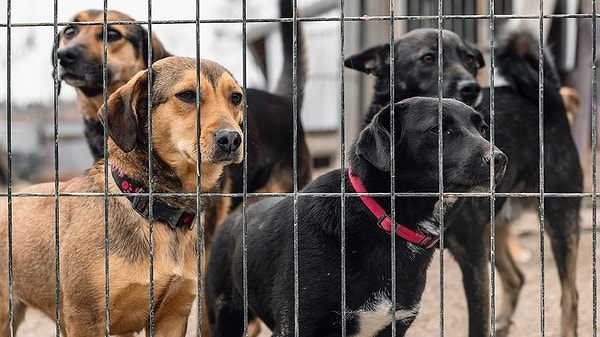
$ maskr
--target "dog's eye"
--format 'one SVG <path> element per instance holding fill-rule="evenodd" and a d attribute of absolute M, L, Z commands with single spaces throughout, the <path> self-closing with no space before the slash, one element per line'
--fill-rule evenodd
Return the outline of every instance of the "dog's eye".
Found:
<path fill-rule="evenodd" d="M 439 132 L 439 126 L 437 125 L 431 128 L 430 127 L 430 132 L 435 133 L 433 134 L 438 134 Z M 451 133 L 449 128 L 444 127 L 443 130 L 443 134 L 445 135 L 449 135 Z"/>
<path fill-rule="evenodd" d="M 121 39 L 122 36 L 120 32 L 116 30 L 112 29 L 108 29 L 107 42 L 114 42 L 120 39 Z"/>
<path fill-rule="evenodd" d="M 72 39 L 78 32 L 78 27 L 76 26 L 69 26 L 65 28 L 62 33 L 63 37 L 67 39 Z"/>
<path fill-rule="evenodd" d="M 485 137 L 485 135 L 486 135 L 489 128 L 487 127 L 489 126 L 483 125 L 479 127 L 479 132 L 481 135 L 481 136 Z"/>
<path fill-rule="evenodd" d="M 187 90 L 176 94 L 176 97 L 182 101 L 188 103 L 195 103 L 196 101 L 196 92 L 193 90 Z"/>
<path fill-rule="evenodd" d="M 470 65 L 474 63 L 474 56 L 472 55 L 466 55 L 465 58 L 464 63 L 468 65 Z"/>
<path fill-rule="evenodd" d="M 435 58 L 433 54 L 426 54 L 421 58 L 423 62 L 428 63 L 426 64 L 431 64 L 435 62 Z"/>
<path fill-rule="evenodd" d="M 231 101 L 234 106 L 236 106 L 242 103 L 242 94 L 238 93 L 233 93 L 231 96 Z"/>

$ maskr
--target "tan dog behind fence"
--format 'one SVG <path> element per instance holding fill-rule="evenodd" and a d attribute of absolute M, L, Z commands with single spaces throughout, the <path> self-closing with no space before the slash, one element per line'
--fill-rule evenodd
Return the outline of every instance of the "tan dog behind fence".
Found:
<path fill-rule="evenodd" d="M 190 230 L 191 225 L 202 219 L 202 215 L 196 216 L 197 205 L 196 192 L 199 171 L 202 192 L 212 192 L 225 166 L 242 160 L 241 144 L 242 90 L 229 72 L 218 63 L 201 60 L 200 92 L 201 96 L 201 138 L 196 138 L 196 59 L 170 57 L 153 64 L 152 110 L 150 115 L 152 128 L 152 150 L 150 155 L 153 175 L 149 177 L 149 139 L 147 103 L 148 71 L 142 71 L 112 95 L 107 103 L 108 159 L 112 174 L 108 179 L 108 221 L 110 333 L 126 335 L 149 328 L 150 239 L 148 209 L 152 209 L 153 226 L 154 336 L 184 336 L 192 303 L 196 296 L 197 283 L 196 230 Z M 34 185 L 12 198 L 12 220 L 9 224 L 5 206 L 0 217 L 0 269 L 9 271 L 7 234 L 11 234 L 14 329 L 18 329 L 27 306 L 39 309 L 56 320 L 55 254 L 59 255 L 60 277 L 60 323 L 62 336 L 105 336 L 105 231 L 104 160 L 100 159 L 84 175 L 59 184 L 59 197 L 54 197 L 54 183 Z M 9 282 L 7 273 L 0 273 L 0 335 L 7 336 L 9 332 Z M 59 227 L 59 252 L 55 252 L 55 224 Z M 145 194 L 150 180 L 155 194 L 149 199 Z M 202 161 L 199 169 L 196 162 L 199 154 Z M 202 201 L 210 204 L 210 197 Z"/>
<path fill-rule="evenodd" d="M 76 91 L 77 104 L 84 117 L 85 136 L 95 161 L 103 157 L 104 130 L 96 114 L 99 107 L 103 104 L 104 64 L 104 49 L 103 26 L 104 14 L 102 10 L 91 9 L 77 13 L 68 21 L 73 23 L 68 25 L 59 33 L 58 40 L 57 58 L 58 62 L 56 66 L 60 80 L 74 87 Z M 148 51 L 149 35 L 148 31 L 138 24 L 116 24 L 112 23 L 107 25 L 106 48 L 107 52 L 106 71 L 106 94 L 110 95 L 129 80 L 139 71 L 148 68 Z M 152 62 L 172 55 L 167 52 L 158 38 L 153 33 L 152 40 Z M 124 22 L 135 21 L 130 16 L 119 11 L 109 10 L 106 14 L 106 21 L 111 22 Z M 99 22 L 90 26 L 89 22 Z"/>

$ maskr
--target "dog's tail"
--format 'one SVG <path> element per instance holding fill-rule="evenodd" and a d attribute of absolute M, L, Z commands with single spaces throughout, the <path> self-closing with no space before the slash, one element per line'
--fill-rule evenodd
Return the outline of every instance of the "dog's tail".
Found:
<path fill-rule="evenodd" d="M 281 23 L 281 30 L 283 49 L 283 64 L 281 73 L 276 87 L 275 94 L 286 97 L 292 98 L 294 94 L 292 73 L 294 64 L 293 31 L 293 23 L 289 22 Z M 307 74 L 306 54 L 304 36 L 302 32 L 300 21 L 297 26 L 297 51 L 296 56 L 297 62 L 296 67 L 296 87 L 298 107 L 298 111 L 301 111 Z M 292 0 L 280 0 L 280 18 L 293 18 L 293 7 Z"/>
<path fill-rule="evenodd" d="M 495 49 L 495 61 L 497 73 L 512 87 L 521 94 L 537 102 L 539 97 L 539 77 L 540 73 L 539 62 L 539 39 L 531 32 L 525 29 L 510 29 L 502 33 Z M 553 95 L 558 92 L 561 86 L 561 82 L 552 55 L 548 52 L 549 48 L 544 48 L 543 57 L 544 55 L 543 65 L 544 85 L 545 91 L 549 95 Z"/>

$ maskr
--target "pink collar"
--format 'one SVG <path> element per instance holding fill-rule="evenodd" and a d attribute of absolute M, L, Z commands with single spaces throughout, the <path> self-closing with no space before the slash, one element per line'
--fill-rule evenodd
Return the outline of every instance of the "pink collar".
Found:
<path fill-rule="evenodd" d="M 435 246 L 439 240 L 437 237 L 428 236 L 415 232 L 409 228 L 400 224 L 396 224 L 397 229 L 395 233 L 398 236 L 416 245 L 429 249 Z M 390 217 L 378 203 L 375 199 L 367 196 L 360 196 L 361 199 L 374 216 L 378 219 L 378 226 L 389 234 L 392 230 L 392 222 Z M 350 181 L 354 189 L 358 193 L 367 193 L 366 189 L 358 177 L 354 176 L 350 167 L 348 171 Z"/>

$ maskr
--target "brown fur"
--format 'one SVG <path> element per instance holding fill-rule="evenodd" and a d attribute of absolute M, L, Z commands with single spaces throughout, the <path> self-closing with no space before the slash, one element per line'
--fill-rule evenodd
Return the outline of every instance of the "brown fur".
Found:
<path fill-rule="evenodd" d="M 83 176 L 60 183 L 57 198 L 53 182 L 35 185 L 12 197 L 12 223 L 7 223 L 6 207 L 0 216 L 0 269 L 7 271 L 8 228 L 11 234 L 14 327 L 16 331 L 27 306 L 36 307 L 55 320 L 55 225 L 58 223 L 60 267 L 60 322 L 63 336 L 105 336 L 105 231 L 104 160 L 99 160 Z M 202 74 L 200 80 L 201 136 L 196 138 L 196 59 L 169 57 L 152 65 L 152 109 L 151 114 L 152 138 L 152 191 L 158 193 L 192 193 L 192 196 L 154 196 L 173 207 L 193 213 L 197 210 L 196 192 L 199 179 L 202 192 L 213 192 L 225 165 L 242 161 L 241 143 L 236 149 L 224 150 L 214 135 L 221 131 L 235 132 L 241 137 L 240 123 L 242 119 L 241 89 L 226 69 L 211 61 L 201 61 Z M 108 177 L 108 193 L 118 195 L 108 197 L 109 277 L 111 334 L 130 334 L 148 327 L 149 318 L 150 244 L 149 221 L 134 210 L 131 203 L 120 190 L 113 179 Z M 197 282 L 196 231 L 181 227 L 173 228 L 155 219 L 153 226 L 154 336 L 184 336 L 191 305 L 196 296 Z M 108 161 L 132 179 L 147 185 L 149 180 L 149 125 L 147 107 L 148 71 L 141 71 L 111 96 L 107 103 Z M 0 276 L 0 335 L 8 336 L 8 275 L 4 271 Z M 201 168 L 197 169 L 198 155 L 201 159 Z M 59 219 L 55 221 L 55 212 L 57 204 Z"/>
<path fill-rule="evenodd" d="M 580 97 L 576 89 L 566 86 L 562 86 L 559 91 L 559 92 L 562 97 L 567 113 L 568 121 L 571 126 L 579 108 L 580 102 Z"/>

